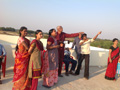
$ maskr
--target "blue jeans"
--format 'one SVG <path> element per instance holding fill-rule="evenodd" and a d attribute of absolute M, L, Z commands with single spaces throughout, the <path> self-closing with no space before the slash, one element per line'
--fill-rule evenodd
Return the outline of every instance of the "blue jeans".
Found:
<path fill-rule="evenodd" d="M 77 60 L 80 61 L 81 56 L 82 55 L 78 52 L 77 47 L 75 47 L 75 51 L 77 55 Z"/>
<path fill-rule="evenodd" d="M 71 71 L 72 69 L 74 71 L 77 63 L 78 62 L 73 59 L 69 57 L 71 56 L 67 55 L 65 55 L 64 58 L 63 62 L 65 63 L 66 72 L 68 72 L 69 67 L 69 63 L 72 63 Z"/>

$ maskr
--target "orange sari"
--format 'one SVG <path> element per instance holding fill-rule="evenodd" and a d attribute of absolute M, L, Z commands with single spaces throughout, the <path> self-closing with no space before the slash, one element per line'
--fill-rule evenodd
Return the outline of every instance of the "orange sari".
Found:
<path fill-rule="evenodd" d="M 14 83 L 12 90 L 30 90 L 30 86 L 31 82 L 29 81 L 28 74 L 28 69 L 29 59 L 29 55 L 27 51 L 26 49 L 25 51 L 25 47 L 20 43 L 19 45 L 18 43 L 18 50 L 16 54 L 15 60 L 14 71 L 13 81 Z M 28 39 L 24 38 L 24 40 L 28 46 L 30 45 L 30 41 Z"/>

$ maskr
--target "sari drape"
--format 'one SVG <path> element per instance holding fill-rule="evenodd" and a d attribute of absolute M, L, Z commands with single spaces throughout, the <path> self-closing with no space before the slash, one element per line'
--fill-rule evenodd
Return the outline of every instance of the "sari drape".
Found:
<path fill-rule="evenodd" d="M 40 59 L 41 65 L 38 65 L 42 67 L 38 68 L 34 68 L 33 67 L 34 66 L 32 65 L 34 63 L 32 61 L 32 64 L 31 64 L 32 66 L 30 66 L 30 65 L 28 66 L 33 68 L 32 71 L 33 71 L 33 76 L 34 78 L 41 77 L 42 76 L 42 72 L 43 62 L 43 50 L 44 50 L 42 42 L 39 42 L 35 39 L 31 42 L 30 47 L 34 42 L 36 46 L 40 53 Z M 33 55 L 33 57 L 34 57 L 34 56 Z M 34 59 L 34 61 L 35 61 L 35 60 Z M 31 63 L 31 60 L 30 62 Z M 36 67 L 37 67 L 37 66 L 36 65 Z"/>
<path fill-rule="evenodd" d="M 37 90 L 38 80 L 38 79 L 42 77 L 42 69 L 41 71 L 42 67 L 42 60 L 43 62 L 42 57 L 42 53 L 44 49 L 43 50 L 43 46 L 42 42 L 35 39 L 31 42 L 30 48 L 31 47 L 33 47 L 33 50 L 30 57 L 29 68 L 28 72 L 29 74 L 29 78 L 33 79 L 32 80 L 32 83 L 31 90 Z"/>
<path fill-rule="evenodd" d="M 2 62 L 2 69 L 3 77 L 5 77 L 6 67 L 6 62 L 7 56 L 4 57 L 4 62 Z"/>
<path fill-rule="evenodd" d="M 116 79 L 115 78 L 117 66 L 118 61 L 119 57 L 119 47 L 111 53 L 111 56 L 112 62 L 111 64 L 108 57 L 108 64 L 105 75 L 105 79 L 112 80 Z"/>
<path fill-rule="evenodd" d="M 15 62 L 14 66 L 14 70 L 13 83 L 14 83 L 13 86 L 12 90 L 29 90 L 30 88 L 31 83 L 29 78 L 28 77 L 28 69 L 29 59 L 29 55 L 27 51 L 26 49 L 25 51 L 25 47 L 21 44 L 19 45 L 18 46 L 18 51 L 16 53 Z M 29 40 L 25 38 L 26 39 L 24 39 L 27 45 L 29 46 L 30 44 Z"/>
<path fill-rule="evenodd" d="M 43 80 L 43 85 L 46 86 L 50 87 L 54 85 L 54 84 L 58 82 L 58 68 L 54 69 L 56 70 L 51 70 L 49 69 L 50 63 L 49 65 L 48 51 L 46 51 L 44 55 L 45 55 L 45 58 L 43 62 L 43 75 L 44 73 Z"/>
<path fill-rule="evenodd" d="M 43 85 L 46 86 L 50 87 L 53 86 L 56 82 L 57 84 L 58 78 L 58 49 L 51 49 L 53 50 L 48 50 L 44 53 L 43 68 L 44 77 L 43 78 Z M 57 45 L 57 43 L 56 39 L 52 38 L 54 37 L 50 37 L 49 36 L 48 41 L 53 42 L 51 41 L 55 41 L 50 45 L 52 46 Z M 49 39 L 51 38 L 51 40 Z"/>

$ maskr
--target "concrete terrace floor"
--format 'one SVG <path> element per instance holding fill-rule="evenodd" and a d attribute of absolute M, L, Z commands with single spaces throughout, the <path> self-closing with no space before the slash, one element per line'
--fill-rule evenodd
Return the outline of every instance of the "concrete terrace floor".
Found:
<path fill-rule="evenodd" d="M 63 73 L 64 77 L 61 78 L 59 77 L 58 83 L 51 88 L 47 89 L 49 88 L 44 88 L 42 85 L 42 79 L 39 79 L 38 88 L 37 90 L 120 90 L 120 79 L 116 74 L 117 79 L 116 81 L 112 81 L 106 80 L 104 78 L 106 67 L 100 67 L 102 68 L 96 67 L 90 67 L 90 79 L 88 80 L 87 81 L 84 77 L 83 79 L 84 69 L 81 70 L 81 74 L 79 76 L 75 76 L 71 75 L 67 77 L 64 73 L 65 72 L 63 69 Z M 2 78 L 2 80 L 3 84 L 1 85 L 0 86 L 0 90 L 12 90 L 12 85 L 13 85 L 12 81 L 13 75 L 13 70 L 14 69 L 10 68 L 8 70 L 7 68 L 6 74 L 6 78 Z"/>

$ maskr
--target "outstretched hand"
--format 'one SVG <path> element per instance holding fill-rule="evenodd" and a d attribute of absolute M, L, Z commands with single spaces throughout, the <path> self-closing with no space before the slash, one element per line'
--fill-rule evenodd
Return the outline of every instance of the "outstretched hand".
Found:
<path fill-rule="evenodd" d="M 84 34 L 84 32 L 79 32 L 79 34 Z"/>
<path fill-rule="evenodd" d="M 99 34 L 97 35 L 99 35 L 103 32 L 101 31 L 97 33 Z"/>
<path fill-rule="evenodd" d="M 62 43 L 61 42 L 60 47 L 63 47 L 65 45 Z"/>

